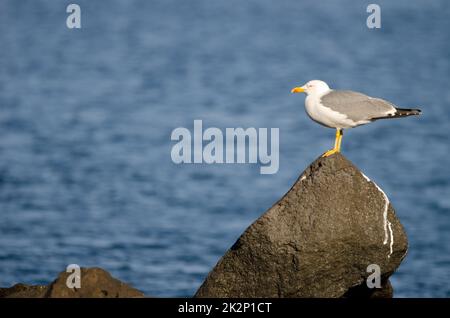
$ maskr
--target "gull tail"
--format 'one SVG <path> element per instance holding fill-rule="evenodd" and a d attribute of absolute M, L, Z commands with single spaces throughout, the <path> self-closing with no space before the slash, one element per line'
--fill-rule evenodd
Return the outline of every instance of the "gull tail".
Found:
<path fill-rule="evenodd" d="M 419 109 L 410 109 L 396 108 L 396 110 L 395 114 L 392 115 L 393 118 L 398 117 L 403 117 L 415 115 L 417 116 L 421 114 L 422 111 Z"/>
<path fill-rule="evenodd" d="M 399 108 L 395 108 L 395 113 L 390 113 L 390 114 L 385 116 L 377 117 L 370 119 L 373 121 L 380 119 L 397 118 L 411 116 L 417 116 L 421 114 L 421 110 L 419 109 L 411 109 Z"/>

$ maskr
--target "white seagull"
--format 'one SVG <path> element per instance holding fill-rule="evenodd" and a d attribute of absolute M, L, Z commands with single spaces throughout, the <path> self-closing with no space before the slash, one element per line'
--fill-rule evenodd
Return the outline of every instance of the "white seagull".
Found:
<path fill-rule="evenodd" d="M 309 117 L 316 122 L 327 127 L 336 129 L 336 135 L 334 148 L 324 153 L 322 156 L 326 157 L 340 151 L 343 133 L 343 129 L 352 128 L 372 122 L 379 119 L 404 117 L 414 115 L 419 115 L 422 111 L 418 109 L 411 109 L 397 108 L 394 104 L 379 98 L 374 98 L 358 92 L 343 90 L 332 90 L 324 81 L 318 80 L 313 80 L 300 87 L 296 87 L 291 90 L 291 93 L 299 93 L 303 92 L 307 94 L 305 101 L 305 105 L 306 111 Z"/>

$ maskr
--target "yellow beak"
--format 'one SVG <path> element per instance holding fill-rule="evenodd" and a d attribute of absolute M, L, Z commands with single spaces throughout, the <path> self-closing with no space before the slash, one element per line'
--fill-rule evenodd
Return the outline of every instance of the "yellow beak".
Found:
<path fill-rule="evenodd" d="M 300 87 L 296 87 L 292 89 L 291 92 L 292 93 L 300 93 L 305 92 L 304 88 Z"/>

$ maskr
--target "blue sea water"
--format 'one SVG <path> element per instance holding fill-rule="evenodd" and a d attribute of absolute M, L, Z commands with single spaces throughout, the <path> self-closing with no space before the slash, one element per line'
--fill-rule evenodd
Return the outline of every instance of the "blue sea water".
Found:
<path fill-rule="evenodd" d="M 351 89 L 382 97 L 404 107 L 422 107 L 423 117 L 378 122 L 346 132 L 343 142 L 343 153 L 386 191 L 408 235 L 410 244 L 408 256 L 391 279 L 398 297 L 450 297 L 450 144 L 450 2 L 445 0 L 425 1 L 375 1 L 381 6 L 382 28 L 374 31 L 366 28 L 366 6 L 373 1 L 170 0 L 158 1 L 76 1 L 81 7 L 82 29 L 70 31 L 66 26 L 68 1 L 1 0 L 0 13 L 0 287 L 20 282 L 31 284 L 48 283 L 70 263 L 104 268 L 147 294 L 157 296 L 192 296 L 212 267 L 246 227 L 282 196 L 308 164 L 333 144 L 334 132 L 309 120 L 303 110 L 303 96 L 289 94 L 291 88 L 312 79 L 323 79 L 337 89 Z M 280 131 L 280 169 L 276 175 L 260 175 L 258 165 L 175 165 L 170 158 L 172 129 L 179 127 L 193 128 L 193 119 L 202 119 L 204 127 L 278 127 Z"/>

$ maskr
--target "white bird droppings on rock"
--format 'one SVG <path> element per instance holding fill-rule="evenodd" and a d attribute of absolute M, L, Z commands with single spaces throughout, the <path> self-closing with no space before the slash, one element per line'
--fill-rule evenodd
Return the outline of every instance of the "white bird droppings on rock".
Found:
<path fill-rule="evenodd" d="M 393 251 L 394 235 L 393 237 L 392 225 L 390 221 L 388 219 L 388 209 L 390 201 L 384 191 L 374 182 L 370 179 L 364 174 L 362 173 L 363 177 L 369 182 L 371 182 L 375 185 L 379 192 L 383 195 L 385 202 L 383 213 L 383 218 L 384 222 L 383 223 L 385 236 L 383 241 L 383 245 L 386 245 L 390 240 L 390 252 L 388 256 L 389 259 Z M 389 228 L 389 233 L 388 231 Z"/>
<path fill-rule="evenodd" d="M 388 221 L 388 225 L 391 239 L 390 242 L 390 252 L 388 256 L 389 259 L 392 254 L 393 252 L 393 245 L 394 241 L 393 234 L 392 226 L 391 222 Z"/>

